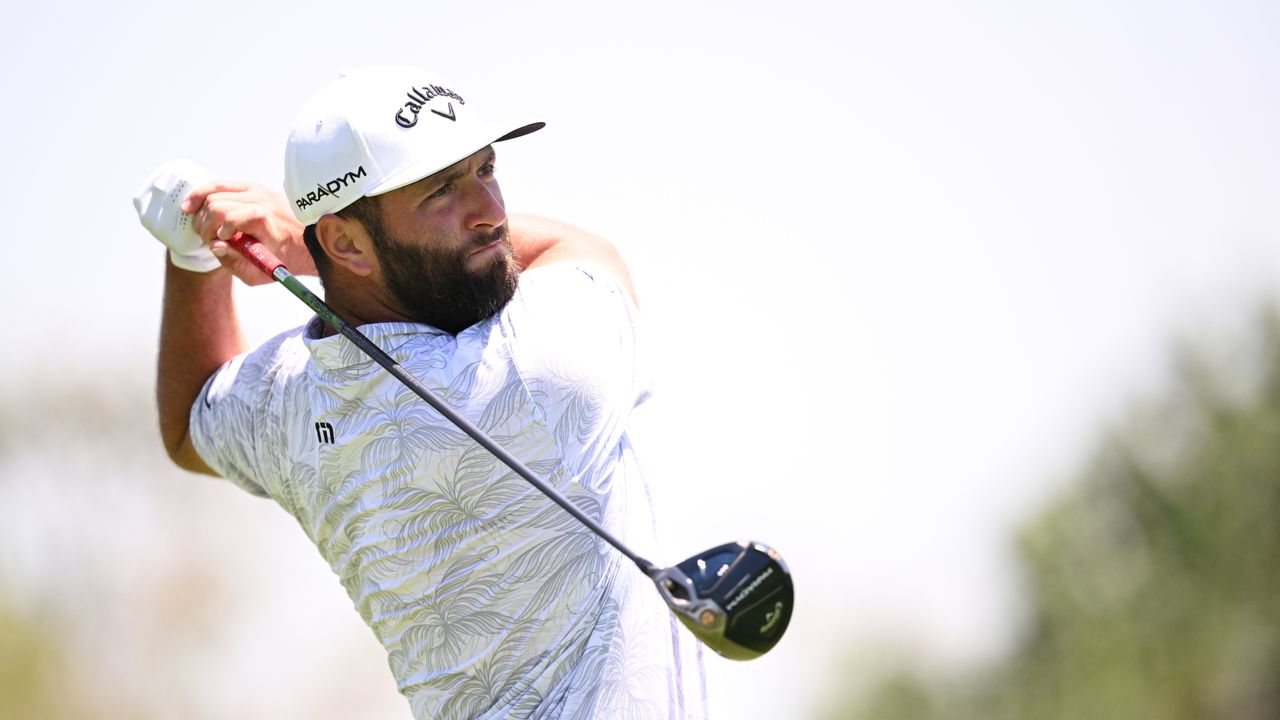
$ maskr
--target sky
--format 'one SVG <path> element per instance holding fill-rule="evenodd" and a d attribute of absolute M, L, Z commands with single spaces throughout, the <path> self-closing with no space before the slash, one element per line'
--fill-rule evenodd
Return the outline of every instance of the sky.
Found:
<path fill-rule="evenodd" d="M 661 509 L 667 563 L 744 535 L 779 547 L 793 570 L 799 603 L 787 639 L 761 661 L 717 667 L 734 718 L 802 714 L 851 654 L 898 640 L 943 663 L 996 654 L 1016 636 L 1020 606 L 1009 535 L 1078 470 L 1084 453 L 1133 400 L 1158 391 L 1177 338 L 1239 327 L 1280 281 L 1280 6 L 1262 1 L 1085 2 L 655 2 L 623 7 L 588 2 L 252 3 L 233 0 L 213 6 L 129 2 L 24 5 L 1 46 L 5 172 L 0 178 L 11 272 L 0 293 L 9 316 L 0 328 L 6 384 L 122 366 L 150 374 L 158 325 L 163 253 L 137 223 L 130 197 L 155 165 L 185 156 L 229 177 L 281 185 L 284 138 L 301 103 L 346 66 L 407 63 L 431 68 L 484 101 L 485 116 L 545 119 L 546 130 L 499 147 L 499 173 L 509 210 L 559 218 L 604 236 L 620 247 L 638 283 L 656 392 L 635 427 Z M 262 287 L 237 294 L 248 333 L 257 341 L 305 320 L 307 310 L 280 288 Z"/>

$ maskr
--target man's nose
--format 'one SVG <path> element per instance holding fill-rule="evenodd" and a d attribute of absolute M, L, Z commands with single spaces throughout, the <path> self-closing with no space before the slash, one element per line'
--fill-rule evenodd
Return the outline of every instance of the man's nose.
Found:
<path fill-rule="evenodd" d="M 482 229 L 501 225 L 506 219 L 505 206 L 500 189 L 496 182 L 474 182 L 468 196 L 468 214 L 466 220 L 467 229 Z"/>

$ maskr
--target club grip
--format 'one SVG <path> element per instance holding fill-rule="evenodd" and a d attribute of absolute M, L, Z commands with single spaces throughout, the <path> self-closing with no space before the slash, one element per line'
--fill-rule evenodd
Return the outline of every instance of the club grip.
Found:
<path fill-rule="evenodd" d="M 236 233 L 234 237 L 227 241 L 229 245 L 240 253 L 269 277 L 274 277 L 276 269 L 284 266 L 281 261 L 254 237 L 241 233 Z"/>

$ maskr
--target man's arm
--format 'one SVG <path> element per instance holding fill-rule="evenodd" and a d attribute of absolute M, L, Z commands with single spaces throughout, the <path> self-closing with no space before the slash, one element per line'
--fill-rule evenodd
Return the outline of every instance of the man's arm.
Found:
<path fill-rule="evenodd" d="M 205 274 L 180 270 L 167 262 L 156 386 L 161 436 L 169 456 L 180 467 L 194 472 L 216 474 L 196 453 L 189 434 L 189 419 L 192 407 L 208 378 L 222 365 L 246 349 L 232 300 L 232 274 L 225 267 Z"/>
<path fill-rule="evenodd" d="M 284 260 L 295 274 L 315 274 L 315 268 L 302 240 L 302 227 L 289 211 L 283 197 L 256 184 L 218 180 L 195 188 L 183 201 L 181 211 L 192 214 L 194 231 L 210 246 L 223 267 L 207 273 L 189 272 L 167 263 L 157 375 L 157 399 L 162 439 L 170 458 L 181 467 L 196 472 L 216 474 L 197 454 L 190 438 L 189 419 L 192 407 L 207 379 L 225 363 L 246 350 L 232 298 L 233 275 L 252 285 L 272 281 L 224 243 L 240 231 L 254 236 Z"/>
<path fill-rule="evenodd" d="M 521 267 L 526 270 L 559 262 L 574 261 L 587 261 L 602 267 L 613 275 L 624 286 L 632 300 L 638 305 L 635 289 L 624 261 L 614 246 L 604 239 L 563 223 L 531 216 L 519 215 L 509 217 L 510 237 Z"/>

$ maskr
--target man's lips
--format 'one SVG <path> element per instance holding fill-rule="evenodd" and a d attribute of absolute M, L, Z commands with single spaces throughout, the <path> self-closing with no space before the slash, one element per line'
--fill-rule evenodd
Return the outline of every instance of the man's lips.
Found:
<path fill-rule="evenodd" d="M 474 257 L 487 255 L 501 247 L 503 244 L 503 239 L 497 239 L 486 245 L 480 247 L 470 253 L 469 257 Z"/>
<path fill-rule="evenodd" d="M 468 257 L 474 257 L 487 254 L 504 245 L 506 238 L 506 233 L 505 228 L 499 228 L 483 239 L 488 241 L 471 252 Z"/>

